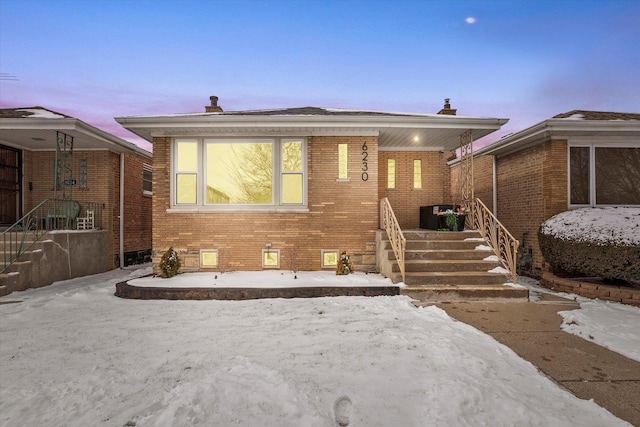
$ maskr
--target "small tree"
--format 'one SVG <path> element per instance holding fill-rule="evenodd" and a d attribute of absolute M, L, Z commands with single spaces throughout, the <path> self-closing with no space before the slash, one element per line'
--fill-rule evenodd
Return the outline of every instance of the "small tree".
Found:
<path fill-rule="evenodd" d="M 161 276 L 164 278 L 169 278 L 175 276 L 178 272 L 180 265 L 177 252 L 171 247 L 163 254 L 161 259 L 159 267 L 161 271 Z"/>
<path fill-rule="evenodd" d="M 336 267 L 336 275 L 346 275 L 350 274 L 354 272 L 351 262 L 350 257 L 346 251 L 343 251 L 341 254 Z"/>

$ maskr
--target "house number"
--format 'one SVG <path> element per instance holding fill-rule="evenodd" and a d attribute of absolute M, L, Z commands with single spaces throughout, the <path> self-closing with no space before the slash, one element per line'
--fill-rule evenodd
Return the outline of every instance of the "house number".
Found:
<path fill-rule="evenodd" d="M 368 148 L 366 142 L 362 144 L 362 174 L 361 176 L 363 181 L 367 181 L 368 179 Z"/>

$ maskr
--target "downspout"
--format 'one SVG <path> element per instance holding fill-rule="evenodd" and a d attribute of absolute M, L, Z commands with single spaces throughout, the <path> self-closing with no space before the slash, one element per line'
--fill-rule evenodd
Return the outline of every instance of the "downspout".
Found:
<path fill-rule="evenodd" d="M 497 202 L 498 198 L 497 193 L 497 174 L 496 157 L 494 154 L 492 157 L 492 195 L 493 213 L 497 218 L 498 214 L 498 207 Z"/>
<path fill-rule="evenodd" d="M 124 197 L 125 181 L 124 164 L 125 166 L 124 157 L 124 153 L 120 153 L 120 189 L 119 212 L 120 219 L 119 224 L 119 268 L 123 268 L 124 252 Z"/>

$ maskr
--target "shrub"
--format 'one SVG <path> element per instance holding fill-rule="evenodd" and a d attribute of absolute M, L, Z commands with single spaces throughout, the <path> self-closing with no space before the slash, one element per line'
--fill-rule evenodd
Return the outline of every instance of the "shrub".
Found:
<path fill-rule="evenodd" d="M 336 275 L 346 275 L 350 274 L 354 272 L 351 262 L 350 257 L 344 250 L 341 254 L 336 267 Z"/>
<path fill-rule="evenodd" d="M 544 222 L 538 231 L 538 239 L 541 252 L 547 262 L 558 272 L 574 276 L 599 277 L 610 280 L 632 283 L 640 280 L 640 245 L 637 241 L 639 211 L 629 208 L 589 208 L 561 213 Z"/>
<path fill-rule="evenodd" d="M 163 254 L 161 259 L 159 267 L 161 271 L 161 276 L 164 278 L 169 278 L 175 276 L 178 272 L 181 266 L 179 261 L 177 252 L 171 247 Z"/>

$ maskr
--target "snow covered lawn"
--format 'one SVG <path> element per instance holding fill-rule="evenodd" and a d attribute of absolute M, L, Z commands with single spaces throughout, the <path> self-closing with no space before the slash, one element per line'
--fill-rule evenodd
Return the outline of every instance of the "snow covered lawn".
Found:
<path fill-rule="evenodd" d="M 144 269 L 115 271 L 12 294 L 0 301 L 22 300 L 14 304 L 0 304 L 0 425 L 29 426 L 337 426 L 336 418 L 350 426 L 604 426 L 627 425 L 591 401 L 582 401 L 560 388 L 492 337 L 453 319 L 437 307 L 415 308 L 407 297 L 345 297 L 302 299 L 270 299 L 247 301 L 147 301 L 119 299 L 113 295 L 116 282 L 148 272 Z"/>

